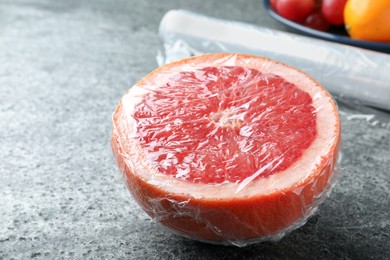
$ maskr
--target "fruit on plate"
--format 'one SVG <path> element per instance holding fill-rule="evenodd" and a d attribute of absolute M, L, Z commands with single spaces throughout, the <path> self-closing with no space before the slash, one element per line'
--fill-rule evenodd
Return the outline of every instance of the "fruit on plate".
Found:
<path fill-rule="evenodd" d="M 324 31 L 328 30 L 331 24 L 324 16 L 324 13 L 333 17 L 335 12 L 333 8 L 335 2 L 340 1 L 346 1 L 344 0 L 324 0 L 324 6 L 322 0 L 303 0 L 305 1 L 297 0 L 270 0 L 269 2 L 272 9 L 281 16 L 287 19 L 301 24 L 316 30 Z M 341 10 L 340 14 L 343 15 L 343 10 Z"/>
<path fill-rule="evenodd" d="M 347 31 L 351 38 L 362 40 L 385 42 L 390 42 L 390 0 L 348 0 L 344 10 L 344 18 Z"/>
<path fill-rule="evenodd" d="M 321 31 L 326 31 L 329 29 L 330 25 L 330 24 L 323 16 L 321 10 L 318 10 L 308 15 L 305 20 L 303 24 L 304 25 L 313 29 Z"/>
<path fill-rule="evenodd" d="M 327 21 L 333 25 L 343 25 L 344 23 L 344 9 L 347 0 L 322 0 L 321 10 L 324 17 Z"/>
<path fill-rule="evenodd" d="M 284 64 L 261 57 L 238 54 L 210 54 L 186 59 L 162 66 L 135 84 L 121 100 L 113 115 L 112 147 L 119 167 L 123 173 L 130 192 L 147 214 L 166 227 L 183 236 L 198 240 L 224 244 L 245 245 L 249 243 L 275 239 L 305 223 L 306 219 L 312 214 L 334 184 L 334 170 L 340 142 L 340 123 L 337 108 L 330 94 L 318 83 L 302 72 Z"/>
<path fill-rule="evenodd" d="M 297 22 L 301 22 L 314 10 L 315 4 L 315 0 L 272 0 L 270 3 L 271 5 L 276 11 L 278 13 L 283 17 L 290 20 Z"/>

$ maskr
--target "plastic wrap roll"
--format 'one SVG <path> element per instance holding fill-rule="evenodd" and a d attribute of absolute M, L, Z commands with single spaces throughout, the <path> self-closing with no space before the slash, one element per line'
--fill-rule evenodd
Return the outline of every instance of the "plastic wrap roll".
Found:
<path fill-rule="evenodd" d="M 358 48 L 311 38 L 237 22 L 227 21 L 208 17 L 182 10 L 174 10 L 167 13 L 163 18 L 160 25 L 160 35 L 164 43 L 167 56 L 166 62 L 202 53 L 245 53 L 263 56 L 283 62 L 299 69 L 310 75 L 321 83 L 333 94 L 361 101 L 362 103 L 384 109 L 390 110 L 390 55 Z"/>
<path fill-rule="evenodd" d="M 277 240 L 296 228 L 304 224 L 330 192 L 337 179 L 337 163 L 341 132 L 338 110 L 330 94 L 318 83 L 304 73 L 282 63 L 256 56 L 237 54 L 211 54 L 185 59 L 162 66 L 135 84 L 121 100 L 113 116 L 112 148 L 131 194 L 149 216 L 174 232 L 189 238 L 212 243 L 242 246 L 262 241 Z"/>

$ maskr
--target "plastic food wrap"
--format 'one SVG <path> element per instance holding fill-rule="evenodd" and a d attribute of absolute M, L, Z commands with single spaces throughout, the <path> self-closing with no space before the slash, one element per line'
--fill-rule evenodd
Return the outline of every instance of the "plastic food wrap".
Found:
<path fill-rule="evenodd" d="M 335 95 L 347 99 L 386 110 L 390 110 L 390 55 L 326 41 L 238 22 L 228 21 L 209 17 L 182 10 L 171 10 L 162 19 L 159 32 L 165 47 L 165 59 L 160 59 L 160 64 L 187 57 L 204 53 L 219 53 L 223 52 L 234 53 L 244 53 L 263 56 L 288 64 L 303 71 L 317 80 L 330 92 Z"/>
<path fill-rule="evenodd" d="M 330 94 L 315 81 L 300 71 L 281 63 L 260 57 L 237 54 L 210 54 L 182 60 L 162 66 L 135 84 L 121 100 L 113 116 L 112 148 L 131 194 L 149 216 L 174 232 L 186 237 L 210 243 L 243 246 L 256 242 L 279 239 L 292 230 L 302 225 L 324 199 L 336 182 L 335 166 L 337 162 L 340 139 L 340 123 L 337 108 Z"/>

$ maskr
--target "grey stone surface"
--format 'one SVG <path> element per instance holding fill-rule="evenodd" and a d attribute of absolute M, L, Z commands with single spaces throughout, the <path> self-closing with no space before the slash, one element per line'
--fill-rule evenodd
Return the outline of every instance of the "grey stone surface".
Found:
<path fill-rule="evenodd" d="M 390 224 L 390 115 L 361 107 L 351 107 L 340 102 L 343 133 L 343 158 L 341 179 L 329 198 L 307 224 L 276 243 L 264 243 L 243 248 L 213 246 L 181 238 L 166 232 L 146 216 L 131 197 L 122 182 L 110 149 L 111 115 L 120 98 L 131 85 L 157 66 L 155 60 L 160 44 L 157 34 L 159 21 L 164 13 L 170 9 L 184 8 L 215 17 L 239 20 L 273 28 L 286 29 L 266 15 L 260 1 L 184 1 L 69 0 L 65 1 L 45 0 L 0 0 L 0 251 L 0 259 L 264 259 L 388 259 L 390 254 L 389 244 Z M 375 115 L 366 119 L 355 115 Z"/>

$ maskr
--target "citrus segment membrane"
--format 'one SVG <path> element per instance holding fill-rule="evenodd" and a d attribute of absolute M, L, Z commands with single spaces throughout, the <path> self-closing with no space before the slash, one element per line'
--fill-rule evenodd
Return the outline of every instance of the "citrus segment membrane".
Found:
<path fill-rule="evenodd" d="M 207 67 L 191 71 L 181 71 L 176 73 L 166 82 L 162 82 L 161 86 L 145 95 L 135 107 L 133 116 L 137 123 L 137 141 L 147 154 L 146 159 L 161 173 L 173 176 L 178 179 L 199 183 L 209 183 L 240 182 L 249 177 L 254 179 L 271 175 L 286 169 L 302 156 L 303 151 L 311 144 L 316 135 L 316 114 L 310 95 L 281 77 L 271 73 L 263 73 L 255 69 L 232 66 L 223 66 L 219 67 Z"/>
<path fill-rule="evenodd" d="M 334 169 L 337 161 L 340 142 L 340 122 L 336 105 L 328 92 L 315 81 L 302 72 L 281 63 L 260 57 L 240 54 L 210 54 L 186 59 L 162 66 L 135 84 L 121 100 L 113 116 L 113 128 L 112 143 L 113 151 L 131 194 L 148 215 L 174 232 L 186 237 L 207 242 L 242 246 L 262 241 L 277 240 L 292 230 L 304 224 L 329 193 L 336 181 Z"/>

